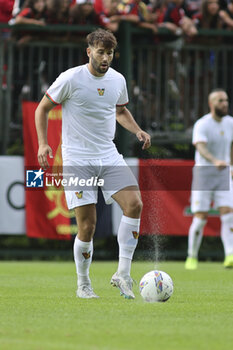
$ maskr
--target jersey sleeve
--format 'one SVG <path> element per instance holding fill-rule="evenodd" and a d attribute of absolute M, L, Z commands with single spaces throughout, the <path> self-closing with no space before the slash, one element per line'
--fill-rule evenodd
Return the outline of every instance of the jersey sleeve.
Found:
<path fill-rule="evenodd" d="M 122 75 L 122 85 L 120 95 L 116 105 L 120 107 L 121 106 L 127 105 L 129 101 L 128 97 L 128 93 L 125 79 Z"/>
<path fill-rule="evenodd" d="M 193 132 L 193 136 L 192 141 L 193 145 L 195 145 L 199 142 L 203 142 L 207 143 L 208 141 L 207 131 L 203 122 L 197 121 L 194 125 Z"/>
<path fill-rule="evenodd" d="M 61 104 L 66 100 L 70 98 L 71 92 L 71 86 L 69 78 L 65 73 L 62 73 L 49 88 L 45 94 L 48 99 L 54 104 L 56 105 Z"/>

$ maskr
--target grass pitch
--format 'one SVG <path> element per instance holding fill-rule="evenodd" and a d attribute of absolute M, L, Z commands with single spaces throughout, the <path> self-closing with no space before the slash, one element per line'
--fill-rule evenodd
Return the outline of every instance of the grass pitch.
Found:
<path fill-rule="evenodd" d="M 117 262 L 93 262 L 91 269 L 92 282 L 95 292 L 102 298 L 95 300 L 82 300 L 75 297 L 76 281 L 74 263 L 52 262 L 0 262 L 0 350 L 7 350 L 145 350 L 149 349 L 180 350 L 225 350 L 232 349 L 233 339 L 233 270 L 224 270 L 221 263 L 200 263 L 197 271 L 185 271 L 184 263 L 172 262 L 160 263 L 155 267 L 170 274 L 174 282 L 174 293 L 170 300 L 165 303 L 158 303 L 150 304 L 143 302 L 139 294 L 138 285 L 134 287 L 136 300 L 127 300 L 119 296 L 119 291 L 110 285 L 110 279 L 117 267 Z M 153 263 L 134 262 L 132 268 L 132 276 L 138 282 L 145 273 L 155 268 Z"/>

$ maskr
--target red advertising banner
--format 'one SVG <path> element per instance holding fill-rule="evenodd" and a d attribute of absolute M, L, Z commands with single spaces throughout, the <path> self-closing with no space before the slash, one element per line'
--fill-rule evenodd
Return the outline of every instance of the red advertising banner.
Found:
<path fill-rule="evenodd" d="M 141 234 L 148 234 L 183 235 L 187 235 L 192 219 L 192 215 L 190 211 L 190 192 L 192 177 L 192 171 L 193 161 L 187 160 L 158 160 L 152 159 L 142 160 L 139 160 L 139 183 L 142 195 L 143 204 L 143 208 L 141 226 Z M 220 223 L 217 211 L 211 210 L 209 217 L 208 222 L 204 230 L 204 234 L 210 236 L 218 236 L 220 231 Z"/>
<path fill-rule="evenodd" d="M 66 204 L 64 192 L 60 190 L 52 189 L 26 188 L 26 229 L 28 237 L 39 237 L 64 240 L 70 239 L 70 234 L 77 232 L 77 226 L 70 224 L 70 218 L 72 214 L 68 210 Z M 25 154 L 25 167 L 36 170 L 40 169 L 37 159 L 38 144 L 35 123 L 35 111 L 37 107 L 38 103 L 24 101 L 22 105 L 23 115 L 23 127 Z M 61 107 L 59 106 L 49 112 L 48 135 L 48 141 L 53 151 L 53 158 L 49 160 L 50 166 L 49 170 L 52 171 L 53 167 L 56 167 L 62 164 L 61 153 Z"/>
<path fill-rule="evenodd" d="M 141 229 L 141 234 L 187 235 L 192 220 L 192 216 L 190 210 L 190 190 L 191 186 L 193 161 L 187 160 L 171 160 L 139 159 L 139 183 L 142 195 L 144 205 L 142 214 Z M 27 235 L 31 237 L 39 237 L 64 240 L 70 239 L 70 235 L 77 233 L 77 226 L 72 224 L 71 218 L 74 214 L 67 209 L 64 192 L 60 189 L 52 188 L 26 188 L 26 227 Z M 25 167 L 38 171 L 40 167 L 37 160 L 38 145 L 34 119 L 35 111 L 37 107 L 37 103 L 24 101 L 22 106 L 23 112 L 23 123 L 25 154 Z M 47 170 L 53 173 L 53 169 L 57 169 L 62 164 L 61 153 L 61 107 L 59 106 L 49 112 L 48 135 L 48 140 L 53 152 L 53 159 L 48 159 L 51 167 Z M 210 215 L 204 231 L 204 235 L 215 236 L 219 235 L 220 225 L 217 211 L 211 211 Z M 101 213 L 104 210 L 103 203 L 101 207 Z"/>

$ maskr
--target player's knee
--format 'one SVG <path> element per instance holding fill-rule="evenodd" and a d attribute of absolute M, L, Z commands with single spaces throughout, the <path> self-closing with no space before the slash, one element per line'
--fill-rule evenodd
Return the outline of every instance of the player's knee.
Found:
<path fill-rule="evenodd" d="M 86 220 L 81 223 L 79 223 L 78 228 L 78 232 L 79 230 L 80 234 L 85 235 L 87 237 L 92 237 L 94 234 L 96 226 L 96 222 L 90 220 Z"/>
<path fill-rule="evenodd" d="M 129 202 L 126 208 L 126 210 L 128 214 L 128 216 L 133 216 L 133 217 L 137 216 L 139 217 L 142 211 L 143 205 L 142 201 L 138 196 L 130 201 Z"/>

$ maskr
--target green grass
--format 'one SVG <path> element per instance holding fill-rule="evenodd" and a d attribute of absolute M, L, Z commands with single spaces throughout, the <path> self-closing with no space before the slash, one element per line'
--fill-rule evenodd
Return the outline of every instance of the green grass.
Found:
<path fill-rule="evenodd" d="M 233 270 L 224 270 L 221 263 L 200 263 L 197 271 L 184 271 L 184 263 L 174 262 L 161 263 L 156 267 L 169 273 L 173 279 L 175 288 L 174 293 L 170 300 L 165 303 L 158 303 L 150 304 L 143 302 L 138 291 L 138 285 L 134 289 L 136 296 L 136 300 L 126 300 L 119 296 L 118 290 L 110 286 L 109 281 L 116 268 L 118 263 L 111 263 L 93 262 L 91 270 L 91 274 L 94 290 L 102 298 L 95 300 L 83 300 L 75 298 L 76 281 L 74 264 L 60 262 L 0 262 L 0 350 L 128 350 L 160 349 L 167 350 L 225 350 L 232 349 L 233 339 Z M 142 275 L 155 267 L 153 263 L 134 262 L 132 269 L 132 276 L 139 282 Z"/>

